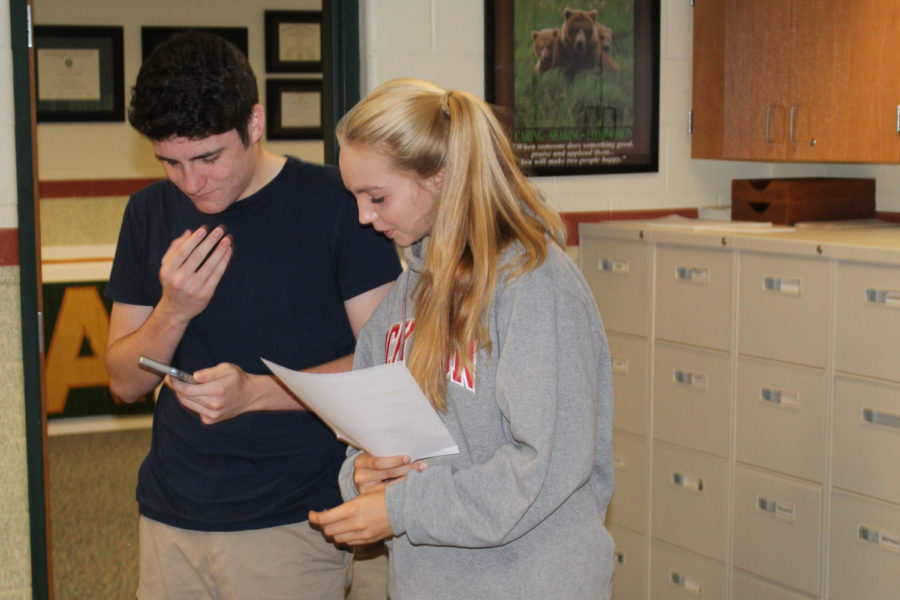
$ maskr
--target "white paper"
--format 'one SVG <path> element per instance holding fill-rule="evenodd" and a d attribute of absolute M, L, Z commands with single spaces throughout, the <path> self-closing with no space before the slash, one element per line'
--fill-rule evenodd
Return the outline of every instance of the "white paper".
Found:
<path fill-rule="evenodd" d="M 341 373 L 317 374 L 295 371 L 262 359 L 272 372 L 277 377 L 333 430 L 338 438 L 355 447 L 365 450 L 374 456 L 408 455 L 413 460 L 458 453 L 458 448 L 446 427 L 406 367 L 404 363 L 394 363 Z"/>

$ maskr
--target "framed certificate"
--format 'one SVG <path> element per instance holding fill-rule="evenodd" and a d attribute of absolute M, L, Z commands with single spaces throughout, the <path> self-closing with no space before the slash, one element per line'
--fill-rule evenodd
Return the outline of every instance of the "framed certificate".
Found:
<path fill-rule="evenodd" d="M 270 79 L 266 81 L 267 139 L 273 140 L 323 139 L 322 117 L 322 96 L 323 82 L 319 79 Z"/>
<path fill-rule="evenodd" d="M 265 55 L 266 71 L 276 73 L 299 72 L 320 72 L 322 68 L 322 11 L 272 11 L 266 10 L 264 14 L 265 26 Z"/>
<path fill-rule="evenodd" d="M 36 114 L 38 122 L 103 121 L 124 121 L 123 31 L 122 27 L 62 26 L 35 25 L 34 30 L 36 96 Z"/>

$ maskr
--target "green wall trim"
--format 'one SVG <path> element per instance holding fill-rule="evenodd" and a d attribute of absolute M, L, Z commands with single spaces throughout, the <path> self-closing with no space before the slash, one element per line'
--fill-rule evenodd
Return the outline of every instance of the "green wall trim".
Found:
<path fill-rule="evenodd" d="M 45 468 L 41 403 L 39 303 L 38 287 L 36 213 L 35 206 L 31 122 L 31 95 L 29 71 L 30 7 L 26 0 L 10 0 L 10 18 L 15 122 L 15 142 L 19 243 L 22 349 L 24 380 L 26 435 L 31 552 L 32 599 L 42 600 L 50 597 L 49 580 L 45 491 Z"/>
<path fill-rule="evenodd" d="M 323 12 L 324 46 L 330 49 L 323 58 L 324 81 L 323 124 L 327 124 L 324 135 L 324 159 L 326 163 L 337 164 L 338 150 L 334 134 L 334 129 L 339 119 L 360 100 L 360 54 L 359 31 L 359 0 L 323 0 Z"/>

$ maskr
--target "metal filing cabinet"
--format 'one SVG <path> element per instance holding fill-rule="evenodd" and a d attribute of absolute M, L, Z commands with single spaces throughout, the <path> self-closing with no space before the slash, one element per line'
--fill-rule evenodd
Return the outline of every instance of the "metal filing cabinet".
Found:
<path fill-rule="evenodd" d="M 900 228 L 883 226 L 828 230 L 804 229 L 781 233 L 683 231 L 649 222 L 581 226 L 583 270 L 591 283 L 609 332 L 616 390 L 629 402 L 615 414 L 617 478 L 609 528 L 627 544 L 642 545 L 647 557 L 615 593 L 615 599 L 723 598 L 737 600 L 847 600 L 896 598 L 900 583 L 900 482 L 896 474 L 900 437 Z M 642 568 L 645 577 L 639 585 L 629 578 Z M 648 474 L 649 484 L 639 484 L 639 469 Z M 635 495 L 650 495 L 643 504 Z M 640 274 L 629 280 L 622 272 Z"/>

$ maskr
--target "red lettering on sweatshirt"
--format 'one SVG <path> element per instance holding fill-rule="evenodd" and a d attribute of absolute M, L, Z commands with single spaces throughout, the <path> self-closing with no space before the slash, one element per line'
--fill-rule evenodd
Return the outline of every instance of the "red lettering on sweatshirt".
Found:
<path fill-rule="evenodd" d="M 416 326 L 413 318 L 402 323 L 396 323 L 388 329 L 385 338 L 385 363 L 387 364 L 404 361 L 407 341 Z M 463 368 L 458 349 L 447 361 L 447 375 L 450 381 L 464 387 L 470 391 L 474 391 L 474 375 L 470 369 Z M 470 356 L 473 366 L 475 365 L 477 344 L 473 342 L 470 346 Z"/>

